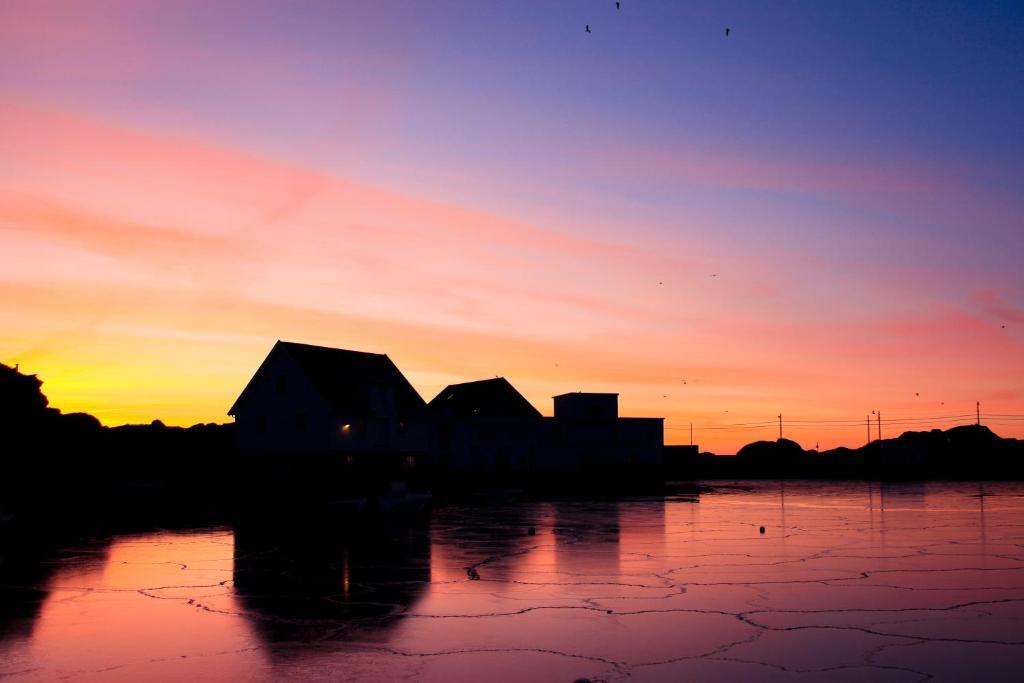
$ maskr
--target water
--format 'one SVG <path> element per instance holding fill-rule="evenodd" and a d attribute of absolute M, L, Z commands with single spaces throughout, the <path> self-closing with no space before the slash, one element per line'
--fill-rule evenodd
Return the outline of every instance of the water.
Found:
<path fill-rule="evenodd" d="M 690 499 L 534 503 L 435 510 L 429 520 L 395 523 L 358 533 L 328 528 L 268 532 L 257 527 L 215 528 L 118 535 L 71 544 L 19 568 L 6 567 L 0 622 L 0 677 L 7 681 L 317 680 L 572 681 L 576 679 L 829 681 L 1020 680 L 1024 659 L 1024 484 L 839 484 L 766 482 L 740 485 Z M 480 580 L 470 580 L 466 567 L 475 567 Z"/>

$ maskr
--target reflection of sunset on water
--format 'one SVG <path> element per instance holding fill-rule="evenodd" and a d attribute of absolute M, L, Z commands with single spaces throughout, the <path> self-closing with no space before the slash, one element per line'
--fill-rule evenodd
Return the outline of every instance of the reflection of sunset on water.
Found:
<path fill-rule="evenodd" d="M 272 533 L 250 526 L 228 529 L 124 535 L 68 547 L 37 577 L 44 596 L 36 611 L 28 602 L 0 633 L 1 673 L 11 680 L 314 680 L 335 680 L 340 669 L 355 681 L 402 677 L 441 681 L 474 679 L 558 681 L 593 678 L 732 680 L 760 675 L 765 667 L 799 668 L 820 676 L 902 680 L 908 671 L 958 678 L 971 674 L 1005 675 L 1024 654 L 1015 626 L 1024 613 L 1020 518 L 1024 508 L 1024 491 L 1016 484 L 789 483 L 742 482 L 699 495 L 622 501 L 562 501 L 438 509 L 426 520 L 392 521 L 369 530 L 315 525 Z M 475 566 L 479 580 L 466 575 Z"/>

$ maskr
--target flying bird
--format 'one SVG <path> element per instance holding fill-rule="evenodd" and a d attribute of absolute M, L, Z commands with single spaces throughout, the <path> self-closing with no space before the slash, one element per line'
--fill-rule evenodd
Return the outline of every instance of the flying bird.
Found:
<path fill-rule="evenodd" d="M 717 273 L 713 274 L 712 273 L 711 277 L 717 277 Z"/>
<path fill-rule="evenodd" d="M 727 37 L 730 35 L 731 29 L 728 27 L 726 27 L 725 30 L 725 36 Z"/>
<path fill-rule="evenodd" d="M 585 32 L 589 34 L 591 31 L 589 24 L 587 24 L 585 28 Z"/>
<path fill-rule="evenodd" d="M 1006 325 L 1004 324 L 1000 326 L 1002 327 L 1000 328 L 1005 329 L 1006 327 Z"/>

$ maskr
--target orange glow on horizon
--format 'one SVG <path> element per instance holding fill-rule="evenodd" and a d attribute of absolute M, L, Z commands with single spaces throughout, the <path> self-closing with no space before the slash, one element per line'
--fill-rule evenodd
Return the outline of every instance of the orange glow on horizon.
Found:
<path fill-rule="evenodd" d="M 546 414 L 553 394 L 578 390 L 618 392 L 623 416 L 665 416 L 667 443 L 688 443 L 690 423 L 700 447 L 727 453 L 752 440 L 778 436 L 770 421 L 780 411 L 794 422 L 785 431 L 806 446 L 860 445 L 866 430 L 854 422 L 876 407 L 895 417 L 961 415 L 981 399 L 986 413 L 1024 413 L 1024 394 L 1009 378 L 1024 376 L 1024 339 L 1017 330 L 1000 330 L 994 311 L 1006 302 L 980 293 L 977 306 L 933 306 L 916 310 L 856 308 L 835 313 L 807 294 L 817 272 L 768 262 L 756 253 L 726 253 L 714 243 L 682 249 L 561 229 L 471 207 L 435 201 L 185 138 L 172 138 L 20 101 L 0 109 L 3 156 L 19 163 L 0 165 L 0 246 L 18 259 L 7 262 L 0 286 L 0 359 L 40 375 L 52 404 L 68 412 L 85 410 L 109 425 L 160 420 L 173 425 L 226 420 L 225 412 L 277 338 L 388 353 L 427 400 L 447 384 L 503 374 Z M 1024 424 L 993 424 L 1000 434 L 1024 437 Z M 845 424 L 799 425 L 796 420 L 837 420 Z"/>

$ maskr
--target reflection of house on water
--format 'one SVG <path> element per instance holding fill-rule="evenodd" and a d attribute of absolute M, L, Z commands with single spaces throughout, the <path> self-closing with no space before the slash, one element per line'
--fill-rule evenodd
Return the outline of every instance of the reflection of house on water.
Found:
<path fill-rule="evenodd" d="M 431 564 L 432 580 L 436 582 L 467 580 L 467 568 L 474 567 L 483 580 L 507 579 L 529 555 L 535 555 L 539 545 L 550 551 L 549 529 L 551 524 L 550 504 L 500 504 L 489 503 L 476 506 L 447 507 L 431 512 Z M 538 530 L 535 535 L 528 534 L 531 528 Z"/>
<path fill-rule="evenodd" d="M 559 502 L 554 504 L 555 533 L 555 565 L 560 574 L 570 575 L 580 580 L 619 581 L 618 577 L 633 574 L 642 575 L 646 573 L 653 558 L 659 558 L 665 553 L 666 539 L 666 502 L 662 499 L 576 502 Z"/>
<path fill-rule="evenodd" d="M 605 584 L 616 581 L 623 572 L 641 575 L 665 553 L 666 505 L 661 499 L 625 501 L 579 501 L 567 500 L 467 507 L 445 507 L 432 513 L 431 573 L 433 582 L 437 584 L 467 580 L 467 567 L 476 567 L 482 580 L 499 582 L 482 589 L 495 594 L 518 589 L 511 586 L 578 583 L 582 592 L 592 591 L 591 582 Z M 537 529 L 534 536 L 527 532 L 531 527 Z M 511 579 L 513 584 L 501 585 Z"/>
<path fill-rule="evenodd" d="M 554 503 L 555 565 L 562 581 L 577 579 L 585 581 L 588 576 L 598 578 L 618 574 L 619 566 L 620 511 L 618 502 L 608 501 L 582 502 L 578 501 L 565 501 Z"/>
<path fill-rule="evenodd" d="M 347 634 L 358 632 L 364 635 L 392 628 L 404 611 L 422 595 L 430 580 L 430 541 L 427 520 L 404 519 L 360 529 L 343 529 L 333 525 L 296 527 L 291 525 L 276 527 L 262 523 L 241 523 L 236 526 L 233 565 L 233 583 L 237 599 L 255 631 L 272 646 L 327 640 L 344 640 Z"/>
<path fill-rule="evenodd" d="M 272 646 L 326 640 L 343 640 L 348 633 L 358 632 L 364 635 L 392 628 L 404 611 L 420 597 L 430 580 L 430 542 L 427 522 L 423 519 L 392 520 L 369 528 L 343 529 L 333 525 L 292 527 L 267 525 L 263 523 L 239 523 L 234 534 L 233 581 L 234 591 L 254 630 Z"/>

